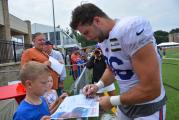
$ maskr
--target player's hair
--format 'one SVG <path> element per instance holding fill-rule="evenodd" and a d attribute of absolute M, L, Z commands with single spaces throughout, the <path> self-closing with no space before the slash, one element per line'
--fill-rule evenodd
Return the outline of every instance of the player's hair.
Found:
<path fill-rule="evenodd" d="M 39 76 L 47 74 L 47 75 L 51 75 L 50 74 L 49 68 L 45 64 L 33 61 L 31 61 L 23 65 L 20 71 L 20 78 L 23 85 L 25 85 L 25 81 L 28 80 L 32 80 L 30 81 L 37 80 Z"/>
<path fill-rule="evenodd" d="M 82 4 L 78 6 L 72 11 L 72 15 L 71 20 L 72 18 L 70 25 L 71 28 L 75 30 L 76 30 L 79 24 L 82 25 L 86 25 L 84 24 L 91 25 L 95 16 L 104 17 L 104 18 L 108 18 L 108 16 L 99 8 L 95 5 L 90 3 L 84 3 L 86 4 Z"/>
<path fill-rule="evenodd" d="M 34 41 L 37 36 L 44 35 L 44 34 L 40 32 L 36 32 L 38 33 L 33 34 L 32 39 L 33 43 Z"/>

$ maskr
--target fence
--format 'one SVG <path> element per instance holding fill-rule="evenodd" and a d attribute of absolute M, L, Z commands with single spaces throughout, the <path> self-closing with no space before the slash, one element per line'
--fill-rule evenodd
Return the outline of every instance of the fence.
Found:
<path fill-rule="evenodd" d="M 90 70 L 85 67 L 85 69 L 84 67 L 79 77 L 78 78 L 71 87 L 73 88 L 71 88 L 74 94 L 78 94 L 81 92 L 79 91 L 83 89 L 82 88 L 92 80 L 92 74 L 91 70 Z"/>
<path fill-rule="evenodd" d="M 26 44 L 13 41 L 0 40 L 0 64 L 4 63 L 15 62 L 20 61 L 20 59 L 22 52 L 24 49 L 25 48 L 29 48 L 33 46 L 30 44 Z"/>

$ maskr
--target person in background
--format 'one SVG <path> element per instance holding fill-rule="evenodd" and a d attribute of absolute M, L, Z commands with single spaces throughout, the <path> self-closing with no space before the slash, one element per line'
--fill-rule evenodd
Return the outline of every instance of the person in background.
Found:
<path fill-rule="evenodd" d="M 13 120 L 50 120 L 50 114 L 54 113 L 62 101 L 63 100 L 60 96 L 49 110 L 49 108 L 47 103 L 44 97 L 43 96 L 47 89 L 48 81 L 48 79 L 50 75 L 50 71 L 48 67 L 45 64 L 33 61 L 30 61 L 22 66 L 20 72 L 20 78 L 22 83 L 26 89 L 26 95 L 25 99 L 21 102 L 16 111 L 13 117 Z"/>
<path fill-rule="evenodd" d="M 88 40 L 96 40 L 102 51 L 108 65 L 103 75 L 98 82 L 99 83 L 87 85 L 83 88 L 83 93 L 88 97 L 93 97 L 97 91 L 106 86 L 114 82 L 115 78 L 119 84 L 120 91 L 120 95 L 112 96 L 106 96 L 100 97 L 99 102 L 101 108 L 105 110 L 110 110 L 114 105 L 118 107 L 117 114 L 118 120 L 156 120 L 165 119 L 166 109 L 166 96 L 164 86 L 162 82 L 161 67 L 161 61 L 160 56 L 157 51 L 157 48 L 151 25 L 149 21 L 143 17 L 131 17 L 121 18 L 120 20 L 111 18 L 97 6 L 91 3 L 87 3 L 77 6 L 72 12 L 72 19 L 70 25 L 73 30 L 77 30 Z"/>
<path fill-rule="evenodd" d="M 102 76 L 105 70 L 107 65 L 106 65 L 105 61 L 105 57 L 102 53 L 101 49 L 98 46 L 94 51 L 90 59 L 86 64 L 86 67 L 89 69 L 93 69 L 93 71 L 92 84 L 93 84 L 97 83 Z M 115 94 L 115 87 L 113 82 L 111 85 L 107 86 L 104 88 L 98 91 L 97 93 L 99 96 L 103 96 L 105 91 L 106 92 L 111 96 L 114 96 Z"/>
<path fill-rule="evenodd" d="M 47 85 L 48 83 L 47 90 L 43 96 L 44 96 L 46 100 L 49 107 L 51 107 L 57 99 L 58 97 L 57 92 L 53 89 L 52 88 L 53 84 L 53 80 L 51 76 L 49 76 L 48 81 Z"/>
<path fill-rule="evenodd" d="M 162 49 L 162 54 L 164 58 L 166 55 L 166 48 L 164 46 Z"/>
<path fill-rule="evenodd" d="M 53 89 L 57 90 L 58 88 L 58 79 L 59 75 L 52 69 L 51 70 L 50 64 L 51 66 L 50 60 L 49 62 L 48 57 L 49 59 L 48 54 L 46 54 L 43 50 L 45 42 L 45 35 L 42 33 L 38 33 L 40 32 L 36 33 L 35 33 L 32 38 L 33 44 L 34 42 L 34 47 L 32 48 L 27 49 L 24 51 L 23 52 L 21 58 L 21 66 L 22 66 L 26 63 L 30 61 L 35 61 L 45 64 L 49 67 L 51 75 L 53 79 Z"/>
<path fill-rule="evenodd" d="M 51 108 L 53 107 L 55 103 L 58 98 L 58 96 L 56 90 L 52 89 L 53 85 L 53 80 L 51 76 L 49 76 L 48 81 L 47 85 L 48 83 L 47 90 L 44 95 L 43 95 L 46 100 L 47 103 L 49 107 L 49 109 L 53 109 Z M 67 93 L 63 93 L 60 97 L 63 99 L 65 97 L 69 95 Z"/>
<path fill-rule="evenodd" d="M 60 62 L 62 64 L 64 64 L 64 60 L 62 54 L 58 51 L 53 49 L 53 43 L 50 41 L 45 41 L 44 49 L 44 53 L 45 52 L 50 56 L 54 58 Z M 58 84 L 59 85 L 57 91 L 58 95 L 61 95 L 62 94 L 64 89 L 64 85 L 63 81 L 66 79 L 66 70 L 64 66 L 64 70 L 63 68 L 61 75 L 59 75 Z"/>
<path fill-rule="evenodd" d="M 79 49 L 77 48 L 73 48 L 73 51 L 71 55 L 72 68 L 73 72 L 72 71 L 73 77 L 73 78 L 75 81 L 78 77 L 78 68 L 77 61 L 81 60 L 80 55 Z"/>

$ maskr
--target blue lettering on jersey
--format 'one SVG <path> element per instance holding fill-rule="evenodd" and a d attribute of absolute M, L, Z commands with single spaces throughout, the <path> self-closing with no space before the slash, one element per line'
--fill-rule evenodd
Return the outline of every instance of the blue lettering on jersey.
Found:
<path fill-rule="evenodd" d="M 132 70 L 122 70 L 118 68 L 119 69 L 115 69 L 115 68 L 112 63 L 117 63 L 117 65 L 122 65 L 123 63 L 123 61 L 116 57 L 114 57 L 114 56 L 109 58 L 109 63 L 108 61 L 106 56 L 105 55 L 106 62 L 112 69 L 112 70 L 114 74 L 119 76 L 121 80 L 126 80 L 131 79 L 131 78 L 134 74 Z"/>

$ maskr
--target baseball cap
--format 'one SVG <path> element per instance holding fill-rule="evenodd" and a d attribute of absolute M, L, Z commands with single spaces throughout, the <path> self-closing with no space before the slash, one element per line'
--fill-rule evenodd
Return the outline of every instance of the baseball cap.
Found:
<path fill-rule="evenodd" d="M 54 44 L 50 41 L 45 41 L 45 45 L 52 45 Z"/>
<path fill-rule="evenodd" d="M 79 50 L 79 48 L 77 47 L 73 47 L 72 50 L 75 51 Z"/>

